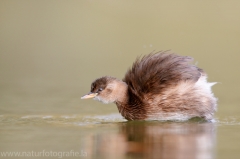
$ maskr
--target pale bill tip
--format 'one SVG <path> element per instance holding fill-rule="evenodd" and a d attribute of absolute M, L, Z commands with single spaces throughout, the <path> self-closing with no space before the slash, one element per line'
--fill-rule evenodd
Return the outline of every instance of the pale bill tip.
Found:
<path fill-rule="evenodd" d="M 82 99 L 88 99 L 93 98 L 98 94 L 96 93 L 92 93 L 85 95 L 80 98 Z"/>

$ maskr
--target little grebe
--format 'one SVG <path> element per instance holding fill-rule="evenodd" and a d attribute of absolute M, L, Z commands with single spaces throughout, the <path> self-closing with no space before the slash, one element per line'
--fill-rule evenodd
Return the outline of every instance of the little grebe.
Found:
<path fill-rule="evenodd" d="M 199 117 L 208 120 L 212 119 L 217 106 L 217 100 L 212 93 L 211 88 L 215 83 L 208 83 L 206 73 L 201 69 L 189 63 L 193 60 L 191 57 L 181 56 L 175 54 L 163 52 L 156 53 L 152 53 L 141 58 L 137 58 L 133 64 L 132 68 L 127 71 L 123 80 L 119 80 L 113 77 L 106 76 L 96 79 L 91 86 L 91 92 L 80 98 L 83 99 L 93 98 L 104 103 L 115 103 L 122 116 L 129 120 L 187 120 L 194 117 Z"/>

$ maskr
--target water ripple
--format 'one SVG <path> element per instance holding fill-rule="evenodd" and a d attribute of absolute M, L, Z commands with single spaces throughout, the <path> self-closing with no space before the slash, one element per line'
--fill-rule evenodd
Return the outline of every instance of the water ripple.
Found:
<path fill-rule="evenodd" d="M 40 124 L 45 123 L 52 124 L 56 124 L 75 125 L 80 125 L 78 126 L 88 125 L 106 122 L 118 122 L 127 121 L 119 114 L 111 114 L 107 115 L 95 115 L 89 116 L 91 115 L 86 116 L 76 115 L 26 115 L 22 116 L 14 115 L 1 115 L 0 118 L 0 124 L 2 124 L 2 125 L 11 123 L 12 124 L 31 124 L 29 123 Z"/>
<path fill-rule="evenodd" d="M 81 126 L 97 124 L 102 123 L 110 123 L 110 122 L 114 123 L 126 121 L 120 114 L 110 114 L 106 115 L 84 115 L 86 116 L 80 115 L 26 115 L 22 116 L 18 115 L 0 115 L 0 123 L 1 125 L 14 124 L 47 124 L 45 123 L 51 124 L 55 124 L 74 125 Z M 221 118 L 216 118 L 214 122 L 215 124 L 220 126 L 227 125 L 240 125 L 240 117 L 230 116 L 231 117 Z"/>

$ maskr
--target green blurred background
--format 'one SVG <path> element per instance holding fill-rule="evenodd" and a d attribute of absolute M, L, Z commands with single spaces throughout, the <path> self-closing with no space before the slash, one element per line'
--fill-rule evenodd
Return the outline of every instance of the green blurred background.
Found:
<path fill-rule="evenodd" d="M 87 101 L 80 101 L 79 97 L 89 91 L 91 82 L 97 77 L 109 75 L 122 78 L 137 56 L 147 54 L 153 51 L 168 50 L 180 54 L 194 57 L 196 63 L 208 73 L 210 81 L 220 82 L 213 89 L 219 100 L 219 115 L 236 113 L 236 108 L 239 102 L 239 95 L 237 91 L 239 87 L 240 75 L 239 71 L 240 63 L 240 1 L 235 0 L 227 1 L 222 0 L 198 1 L 185 0 L 181 1 L 142 1 L 114 1 L 110 0 L 98 1 L 92 0 L 84 1 L 72 0 L 68 1 L 62 0 L 0 0 L 0 108 L 5 113 L 46 112 L 54 112 L 81 113 L 84 109 L 78 109 L 79 105 Z M 116 107 L 102 106 L 111 111 L 117 111 Z M 92 102 L 93 107 L 98 103 Z"/>

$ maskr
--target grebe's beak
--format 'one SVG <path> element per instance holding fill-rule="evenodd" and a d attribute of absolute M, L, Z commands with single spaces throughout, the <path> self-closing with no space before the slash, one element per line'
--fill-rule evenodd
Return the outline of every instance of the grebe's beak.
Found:
<path fill-rule="evenodd" d="M 91 92 L 81 97 L 81 99 L 88 99 L 93 98 L 99 94 L 97 93 L 93 93 Z"/>

